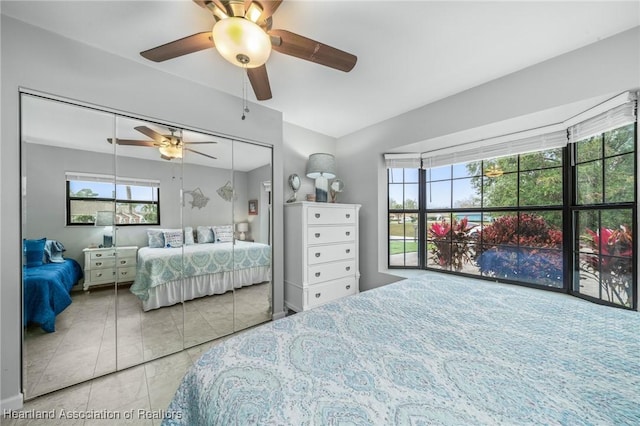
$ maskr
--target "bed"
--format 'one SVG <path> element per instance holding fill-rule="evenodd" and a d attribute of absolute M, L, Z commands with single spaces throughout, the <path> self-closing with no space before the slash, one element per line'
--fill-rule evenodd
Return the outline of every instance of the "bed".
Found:
<path fill-rule="evenodd" d="M 264 244 L 244 241 L 187 245 L 176 248 L 156 248 L 144 247 L 138 250 L 136 278 L 129 290 L 141 300 L 144 311 L 171 305 L 200 297 L 224 293 L 233 289 L 264 282 L 271 281 L 271 246 Z"/>
<path fill-rule="evenodd" d="M 352 296 L 260 326 L 228 339 L 207 350 L 186 374 L 166 412 L 162 425 L 229 424 L 348 424 L 352 425 L 391 424 L 403 425 L 414 424 L 463 425 L 494 424 L 640 425 L 640 313 L 598 305 L 563 294 L 432 273 L 420 276 Z"/>
<path fill-rule="evenodd" d="M 61 262 L 55 263 L 47 263 L 37 266 L 23 268 L 23 322 L 25 326 L 31 323 L 39 324 L 42 329 L 47 332 L 54 332 L 56 316 L 69 306 L 72 302 L 70 290 L 83 276 L 82 268 L 78 262 L 73 259 L 65 259 Z"/>

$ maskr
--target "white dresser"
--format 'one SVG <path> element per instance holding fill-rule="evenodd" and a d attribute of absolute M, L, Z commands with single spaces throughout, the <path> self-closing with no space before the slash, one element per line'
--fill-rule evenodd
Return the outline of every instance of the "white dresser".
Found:
<path fill-rule="evenodd" d="M 305 202 L 285 203 L 285 244 L 284 248 L 285 258 L 285 306 L 295 311 L 304 311 L 342 297 L 359 293 L 359 280 L 358 217 L 360 204 L 344 204 Z"/>
<path fill-rule="evenodd" d="M 98 285 L 114 283 L 116 281 L 120 283 L 134 281 L 136 273 L 137 255 L 138 246 L 121 246 L 123 247 L 99 248 L 87 248 L 83 249 L 84 255 L 84 282 L 83 289 L 87 291 L 89 287 Z"/>

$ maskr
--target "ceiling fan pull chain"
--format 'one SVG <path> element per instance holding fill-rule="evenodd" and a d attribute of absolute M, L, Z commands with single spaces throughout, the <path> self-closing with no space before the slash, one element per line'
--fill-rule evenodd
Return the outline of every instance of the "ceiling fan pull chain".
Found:
<path fill-rule="evenodd" d="M 247 97 L 247 67 L 245 63 L 242 68 L 243 68 L 242 87 L 242 105 L 243 111 L 241 116 L 242 120 L 245 120 L 246 116 L 244 114 L 249 112 Z"/>

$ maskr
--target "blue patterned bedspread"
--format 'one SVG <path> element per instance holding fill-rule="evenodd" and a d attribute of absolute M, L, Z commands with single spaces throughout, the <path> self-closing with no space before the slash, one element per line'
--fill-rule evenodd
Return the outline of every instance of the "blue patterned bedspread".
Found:
<path fill-rule="evenodd" d="M 24 325 L 31 323 L 39 324 L 44 331 L 55 332 L 55 322 L 56 316 L 69 306 L 72 302 L 69 290 L 83 277 L 83 271 L 78 262 L 72 259 L 65 259 L 64 263 L 47 263 L 37 267 L 23 268 L 23 321 Z"/>
<path fill-rule="evenodd" d="M 281 319 L 230 338 L 207 351 L 186 374 L 169 407 L 162 425 L 218 425 L 241 424 L 286 425 L 498 425 L 640 425 L 640 313 L 597 305 L 563 294 L 435 274 L 425 274 Z"/>
<path fill-rule="evenodd" d="M 271 247 L 265 244 L 240 241 L 236 241 L 235 245 L 231 243 L 218 243 L 189 245 L 178 248 L 155 248 L 143 247 L 138 252 L 138 261 L 135 281 L 129 290 L 142 300 L 147 300 L 149 289 L 178 279 L 234 270 L 271 265 Z"/>

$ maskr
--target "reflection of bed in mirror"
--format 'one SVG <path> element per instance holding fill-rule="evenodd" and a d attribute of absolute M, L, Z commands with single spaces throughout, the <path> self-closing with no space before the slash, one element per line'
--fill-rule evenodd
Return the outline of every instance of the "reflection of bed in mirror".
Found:
<path fill-rule="evenodd" d="M 265 244 L 243 241 L 186 245 L 175 248 L 155 248 L 145 247 L 139 248 L 136 279 L 130 289 L 142 302 L 143 311 L 147 311 L 201 297 L 224 293 L 231 290 L 264 282 L 271 281 L 271 247 Z"/>
<path fill-rule="evenodd" d="M 62 255 L 64 248 L 58 241 L 43 239 L 29 240 L 25 239 L 23 243 L 26 262 L 23 271 L 23 324 L 26 326 L 30 324 L 38 324 L 45 332 L 55 332 L 56 316 L 66 309 L 73 302 L 70 293 L 71 289 L 83 276 L 83 272 L 79 263 L 73 259 L 64 259 Z"/>

